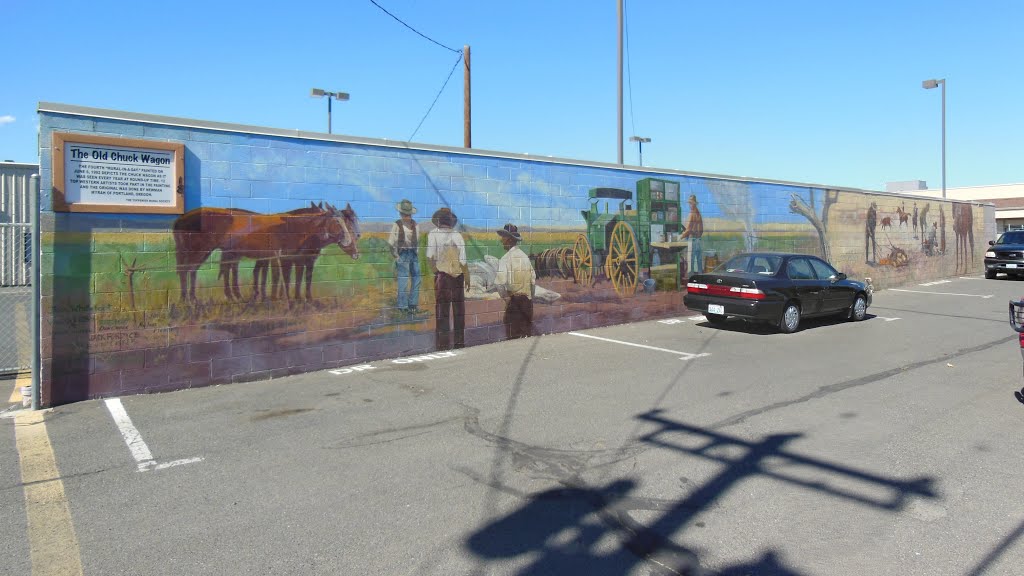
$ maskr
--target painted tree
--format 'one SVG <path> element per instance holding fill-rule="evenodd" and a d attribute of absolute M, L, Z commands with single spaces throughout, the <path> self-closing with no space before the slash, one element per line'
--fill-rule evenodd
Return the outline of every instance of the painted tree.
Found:
<path fill-rule="evenodd" d="M 755 251 L 757 242 L 754 226 L 755 218 L 755 212 L 748 183 L 722 180 L 709 180 L 707 185 L 713 199 L 724 214 L 742 223 L 744 227 L 744 250 L 749 251 Z"/>
<path fill-rule="evenodd" d="M 827 234 L 830 208 L 837 202 L 839 195 L 839 190 L 822 190 L 823 196 L 821 212 L 819 217 L 815 205 L 815 189 L 811 189 L 809 193 L 809 204 L 797 193 L 791 194 L 790 211 L 803 216 L 808 219 L 817 232 L 822 255 L 825 260 L 831 262 L 831 255 L 830 246 Z"/>

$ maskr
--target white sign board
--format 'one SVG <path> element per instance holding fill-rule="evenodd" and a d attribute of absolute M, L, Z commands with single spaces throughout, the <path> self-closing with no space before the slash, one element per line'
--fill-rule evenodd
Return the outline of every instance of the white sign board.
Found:
<path fill-rule="evenodd" d="M 155 206 L 175 206 L 176 200 L 173 151 L 64 142 L 65 201 L 71 203 L 108 204 L 122 205 L 129 204 L 143 204 Z"/>
<path fill-rule="evenodd" d="M 184 144 L 179 142 L 122 138 L 96 135 L 53 132 L 52 137 L 53 195 L 53 210 L 64 212 L 108 212 L 182 214 L 184 206 Z"/>

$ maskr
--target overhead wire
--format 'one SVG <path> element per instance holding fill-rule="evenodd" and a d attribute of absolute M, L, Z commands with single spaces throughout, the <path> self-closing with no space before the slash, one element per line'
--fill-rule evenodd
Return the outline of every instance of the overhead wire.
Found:
<path fill-rule="evenodd" d="M 404 26 L 413 32 L 427 40 L 441 47 L 453 52 L 461 53 L 462 52 L 447 46 L 431 38 L 420 32 L 393 14 L 379 4 L 374 0 L 369 0 L 372 4 Z"/>
<path fill-rule="evenodd" d="M 462 60 L 463 54 L 459 51 L 459 56 L 444 83 L 427 111 L 413 132 L 407 140 L 407 142 L 412 140 L 432 110 L 451 78 L 458 65 Z"/>
<path fill-rule="evenodd" d="M 463 60 L 464 54 L 461 50 L 457 50 L 443 44 L 427 36 L 414 28 L 383 7 L 374 0 L 368 0 L 376 7 L 411 31 L 434 44 L 459 55 L 457 59 L 440 90 L 425 114 L 407 141 L 411 141 L 423 124 L 431 112 L 446 87 L 459 63 Z"/>

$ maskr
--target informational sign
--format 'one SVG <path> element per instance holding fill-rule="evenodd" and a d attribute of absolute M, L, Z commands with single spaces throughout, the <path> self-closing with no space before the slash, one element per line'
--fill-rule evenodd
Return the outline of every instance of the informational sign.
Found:
<path fill-rule="evenodd" d="M 54 210 L 76 212 L 142 212 L 182 214 L 183 210 L 184 144 L 153 141 L 55 133 L 53 137 Z"/>

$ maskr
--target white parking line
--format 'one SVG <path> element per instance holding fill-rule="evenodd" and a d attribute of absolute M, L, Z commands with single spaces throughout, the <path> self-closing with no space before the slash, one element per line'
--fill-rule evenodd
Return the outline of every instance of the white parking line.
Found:
<path fill-rule="evenodd" d="M 922 291 L 899 289 L 890 288 L 886 291 L 914 293 L 941 295 L 960 296 L 971 297 L 977 297 L 985 299 L 991 298 L 995 295 L 980 295 L 974 294 L 954 293 L 938 292 Z"/>
<path fill-rule="evenodd" d="M 925 287 L 943 284 L 952 282 L 952 280 L 938 280 L 936 281 L 918 284 L 921 286 L 925 286 Z"/>
<path fill-rule="evenodd" d="M 710 356 L 710 353 L 695 354 L 677 351 L 661 348 L 639 344 L 611 339 L 575 332 L 568 332 L 569 335 L 578 336 L 608 342 L 620 344 L 652 350 L 681 355 L 680 360 L 688 360 L 696 358 Z"/>
<path fill-rule="evenodd" d="M 898 320 L 902 319 L 898 317 L 889 317 L 875 316 L 876 319 L 885 320 L 883 321 L 889 322 Z"/>
<path fill-rule="evenodd" d="M 139 472 L 144 472 L 150 470 L 160 470 L 180 465 L 203 461 L 202 457 L 177 460 L 159 465 L 154 459 L 149 449 L 127 414 L 119 398 L 105 399 L 105 403 L 130 451 L 137 462 Z"/>

